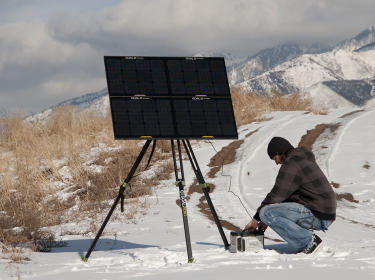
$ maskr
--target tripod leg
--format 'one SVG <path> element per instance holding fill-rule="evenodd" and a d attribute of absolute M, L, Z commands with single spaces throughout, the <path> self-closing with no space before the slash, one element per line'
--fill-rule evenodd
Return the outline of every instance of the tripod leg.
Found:
<path fill-rule="evenodd" d="M 141 161 L 149 146 L 151 142 L 151 140 L 147 140 L 143 147 L 134 164 L 132 168 L 124 182 L 120 187 L 119 193 L 114 202 L 101 227 L 98 232 L 88 251 L 85 256 L 86 257 L 82 257 L 82 261 L 87 261 L 96 244 L 109 220 L 113 213 L 119 201 L 122 197 L 124 192 L 128 186 L 128 185 L 134 174 Z"/>
<path fill-rule="evenodd" d="M 173 140 L 171 140 L 172 152 L 173 157 L 174 165 L 176 180 L 176 185 L 178 186 L 179 190 L 182 214 L 184 228 L 186 245 L 188 258 L 188 262 L 190 263 L 194 261 L 192 254 L 191 242 L 189 229 L 187 212 L 186 201 L 184 191 L 185 181 L 183 167 L 181 151 L 180 144 L 179 140 L 177 140 L 178 149 L 180 165 L 181 173 L 181 181 L 178 177 L 178 173 L 176 160 L 175 149 Z"/>
<path fill-rule="evenodd" d="M 187 144 L 186 145 L 185 140 L 182 140 L 185 149 L 190 161 L 195 174 L 200 186 L 201 186 L 207 202 L 209 206 L 211 212 L 218 229 L 224 244 L 225 250 L 229 249 L 229 244 L 224 232 L 221 224 L 213 204 L 209 194 L 209 188 L 206 183 L 200 169 L 192 148 L 189 141 L 187 140 L 186 139 Z"/>
<path fill-rule="evenodd" d="M 85 256 L 85 257 L 82 258 L 83 261 L 87 261 L 91 254 L 91 253 L 95 247 L 95 246 L 103 231 L 114 211 L 122 195 L 126 188 L 121 186 L 120 189 L 119 193 L 114 202 L 102 225 L 97 234 L 88 251 Z"/>

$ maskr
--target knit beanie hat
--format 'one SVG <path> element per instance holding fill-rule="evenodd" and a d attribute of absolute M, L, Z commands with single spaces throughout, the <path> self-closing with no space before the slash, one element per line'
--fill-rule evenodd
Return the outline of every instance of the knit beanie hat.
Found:
<path fill-rule="evenodd" d="M 280 154 L 294 148 L 290 143 L 289 141 L 281 137 L 273 137 L 269 143 L 268 145 L 267 152 L 270 158 L 273 159 L 275 155 Z"/>

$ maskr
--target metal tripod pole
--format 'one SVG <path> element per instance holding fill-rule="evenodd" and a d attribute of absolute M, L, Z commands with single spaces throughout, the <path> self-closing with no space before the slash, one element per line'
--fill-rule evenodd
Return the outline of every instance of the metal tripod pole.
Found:
<path fill-rule="evenodd" d="M 129 185 L 129 183 L 133 176 L 135 172 L 146 152 L 152 140 L 147 140 L 142 149 L 128 175 L 121 186 L 120 187 L 118 195 L 115 200 L 101 227 L 98 232 L 88 251 L 85 256 L 86 257 L 82 257 L 82 260 L 86 262 L 88 259 L 103 231 L 115 209 L 120 199 L 123 199 L 123 194 Z"/>
<path fill-rule="evenodd" d="M 185 139 L 187 140 L 182 140 L 182 142 L 186 151 L 197 179 L 200 186 L 201 187 L 212 214 L 218 229 L 224 244 L 225 250 L 229 249 L 229 244 L 227 239 L 224 233 L 222 226 L 218 217 L 215 209 L 210 197 L 209 192 L 209 188 L 204 179 L 197 161 L 192 148 L 190 144 L 189 140 Z"/>
<path fill-rule="evenodd" d="M 190 263 L 194 261 L 192 254 L 191 242 L 190 237 L 188 221 L 186 202 L 184 191 L 185 182 L 183 166 L 181 150 L 180 144 L 180 140 L 177 140 L 177 144 L 179 159 L 181 178 L 182 179 L 179 179 L 176 159 L 175 151 L 174 140 L 171 140 L 172 156 L 173 156 L 174 166 L 176 181 L 176 186 L 178 186 L 179 190 L 182 214 L 184 228 L 186 244 L 188 258 L 188 262 Z"/>

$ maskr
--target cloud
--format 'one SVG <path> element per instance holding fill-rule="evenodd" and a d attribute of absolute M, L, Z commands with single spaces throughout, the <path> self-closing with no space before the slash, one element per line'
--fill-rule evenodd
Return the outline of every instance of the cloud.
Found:
<path fill-rule="evenodd" d="M 78 94 L 96 90 L 105 86 L 102 57 L 98 55 L 97 51 L 86 43 L 79 43 L 65 42 L 57 40 L 50 35 L 45 24 L 41 22 L 36 21 L 29 23 L 19 22 L 0 26 L 0 82 L 1 86 L 0 107 L 4 108 L 9 106 L 25 108 L 32 110 L 38 110 L 58 100 L 72 97 Z"/>
<path fill-rule="evenodd" d="M 214 48 L 226 49 L 251 53 L 262 48 L 271 46 L 269 44 L 292 39 L 313 41 L 330 38 L 334 40 L 345 38 L 348 34 L 352 35 L 373 23 L 373 9 L 369 7 L 375 8 L 374 0 L 328 0 L 308 0 L 304 1 L 296 0 L 250 0 L 207 0 L 203 1 L 193 0 L 161 0 L 157 1 L 143 0 L 129 0 L 90 16 L 71 21 L 51 21 L 51 30 L 55 37 L 64 40 L 79 42 L 86 42 L 102 50 L 118 52 L 130 51 L 147 52 L 153 50 L 160 53 L 173 51 L 177 52 L 192 53 L 205 49 L 210 50 Z"/>
<path fill-rule="evenodd" d="M 270 47 L 278 43 L 288 41 L 313 42 L 326 42 L 333 43 L 353 36 L 374 23 L 373 16 L 375 5 L 374 0 L 230 0 L 125 0 L 115 5 L 94 10 L 92 6 L 84 13 L 72 12 L 72 7 L 59 9 L 51 5 L 48 20 L 38 12 L 36 7 L 23 0 L 13 1 L 5 0 L 0 3 L 0 15 L 5 15 L 9 9 L 17 21 L 0 24 L 0 108 L 21 107 L 36 111 L 62 100 L 88 92 L 99 90 L 106 86 L 103 62 L 103 55 L 171 55 L 188 56 L 201 51 L 219 51 L 223 50 L 244 55 L 249 55 L 263 48 Z M 18 7 L 21 15 L 25 15 L 27 11 L 34 11 L 24 20 L 15 14 Z M 41 4 L 42 0 L 33 0 L 33 4 Z M 98 8 L 103 2 L 94 0 Z M 84 9 L 76 4 L 77 11 Z M 89 1 L 83 1 L 87 6 Z"/>

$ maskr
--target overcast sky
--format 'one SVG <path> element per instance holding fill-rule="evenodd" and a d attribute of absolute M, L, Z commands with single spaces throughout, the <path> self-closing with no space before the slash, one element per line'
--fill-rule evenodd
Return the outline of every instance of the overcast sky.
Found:
<path fill-rule="evenodd" d="M 262 49 L 284 42 L 325 43 L 334 44 L 345 39 L 352 38 L 361 31 L 375 24 L 375 0 L 100 0 L 0 0 L 0 111 L 13 112 L 22 110 L 24 113 L 37 112 L 61 101 L 90 92 L 96 92 L 106 87 L 103 60 L 104 55 L 190 56 L 200 51 L 225 51 L 242 56 L 253 54 Z"/>

